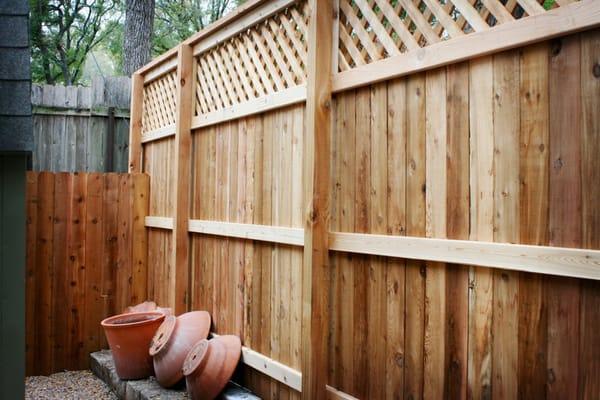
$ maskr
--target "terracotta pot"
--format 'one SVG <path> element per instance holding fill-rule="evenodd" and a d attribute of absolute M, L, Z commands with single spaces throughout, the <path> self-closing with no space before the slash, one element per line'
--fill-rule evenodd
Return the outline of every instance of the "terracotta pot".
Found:
<path fill-rule="evenodd" d="M 211 321 L 209 313 L 205 311 L 193 311 L 181 315 L 177 317 L 173 316 L 167 316 L 156 332 L 151 343 L 149 353 L 153 358 L 154 371 L 158 382 L 164 387 L 170 387 L 180 382 L 183 378 L 182 367 L 186 356 L 195 343 L 203 339 L 206 339 L 209 333 Z"/>
<path fill-rule="evenodd" d="M 130 313 L 113 316 L 105 319 L 101 322 L 115 363 L 117 375 L 122 379 L 138 379 L 145 378 L 153 374 L 153 369 L 152 358 L 148 353 L 148 349 L 153 336 L 166 316 L 161 312 L 154 311 L 150 312 Z"/>
<path fill-rule="evenodd" d="M 171 308 L 166 308 L 158 307 L 154 301 L 146 301 L 136 305 L 127 307 L 123 312 L 124 313 L 144 312 L 157 311 L 161 312 L 166 315 L 172 315 L 172 311 Z"/>
<path fill-rule="evenodd" d="M 204 339 L 195 344 L 188 354 L 184 362 L 183 368 L 183 372 L 186 378 L 186 384 L 188 392 L 192 400 L 211 400 L 217 397 L 232 376 L 239 361 L 241 353 L 241 343 L 239 337 L 231 335 L 225 335 L 209 340 Z"/>

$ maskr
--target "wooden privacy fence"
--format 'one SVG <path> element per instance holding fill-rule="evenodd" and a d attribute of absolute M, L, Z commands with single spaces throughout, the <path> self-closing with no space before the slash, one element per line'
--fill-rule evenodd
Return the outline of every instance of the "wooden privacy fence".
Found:
<path fill-rule="evenodd" d="M 147 214 L 149 181 L 146 174 L 27 172 L 27 207 L 26 340 L 27 376 L 88 368 L 89 353 L 106 347 L 104 334 L 100 325 L 101 320 L 145 299 L 146 293 L 146 235 L 142 217 Z"/>
<path fill-rule="evenodd" d="M 236 333 L 243 339 L 246 384 L 264 398 L 374 398 L 596 398 L 600 392 L 600 250 L 600 71 L 600 2 L 515 0 L 331 1 L 274 0 L 250 2 L 136 72 L 132 78 L 130 171 L 148 173 L 151 186 L 148 217 L 148 296 L 181 312 L 191 309 L 209 309 L 217 334 Z"/>
<path fill-rule="evenodd" d="M 91 87 L 51 85 L 32 85 L 32 96 L 34 136 L 33 169 L 38 171 L 71 172 L 77 171 L 96 172 L 125 172 L 127 168 L 130 95 L 130 79 L 126 77 L 93 78 Z"/>

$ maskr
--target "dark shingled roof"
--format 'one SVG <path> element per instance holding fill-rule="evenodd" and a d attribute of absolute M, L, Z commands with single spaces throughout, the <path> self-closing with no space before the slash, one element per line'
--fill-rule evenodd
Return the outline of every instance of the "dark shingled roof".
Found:
<path fill-rule="evenodd" d="M 28 152 L 33 150 L 32 122 L 31 111 L 31 95 L 30 56 L 28 26 L 28 17 L 29 9 L 27 0 L 1 0 L 0 5 L 0 152 L 24 151 Z"/>

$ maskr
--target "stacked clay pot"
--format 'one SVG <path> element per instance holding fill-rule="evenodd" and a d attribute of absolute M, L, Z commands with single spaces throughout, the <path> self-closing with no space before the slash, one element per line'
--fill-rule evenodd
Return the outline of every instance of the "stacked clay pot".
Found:
<path fill-rule="evenodd" d="M 233 374 L 239 361 L 241 354 L 241 342 L 239 337 L 231 335 L 224 335 L 208 340 L 204 339 L 196 343 L 186 356 L 183 366 L 183 374 L 185 375 L 187 390 L 190 396 L 194 400 L 211 400 L 217 397 L 224 388 Z"/>
<path fill-rule="evenodd" d="M 171 315 L 167 316 L 156 332 L 150 345 L 149 355 L 153 357 L 153 362 L 156 378 L 159 384 L 164 387 L 172 387 L 183 379 L 182 367 L 186 356 L 195 343 L 203 339 L 206 339 L 210 330 L 211 321 L 209 313 L 205 311 L 192 311 L 181 315 L 177 317 Z"/>
<path fill-rule="evenodd" d="M 113 355 L 117 374 L 122 379 L 138 379 L 145 378 L 153 374 L 153 366 L 152 359 L 148 353 L 148 349 L 154 334 L 163 321 L 165 317 L 164 313 L 157 311 L 151 311 L 147 312 L 140 312 L 121 314 L 104 319 L 101 324 L 104 329 L 107 340 Z"/>

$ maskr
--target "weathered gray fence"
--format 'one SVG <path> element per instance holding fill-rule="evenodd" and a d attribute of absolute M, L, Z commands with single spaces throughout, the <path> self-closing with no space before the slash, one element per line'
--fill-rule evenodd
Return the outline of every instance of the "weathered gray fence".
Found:
<path fill-rule="evenodd" d="M 39 85 L 32 85 L 34 148 L 32 160 L 34 170 L 61 171 L 94 171 L 98 172 L 109 171 L 123 172 L 127 170 L 128 158 L 129 109 L 130 103 L 130 79 L 126 77 L 94 78 L 91 87 Z"/>

